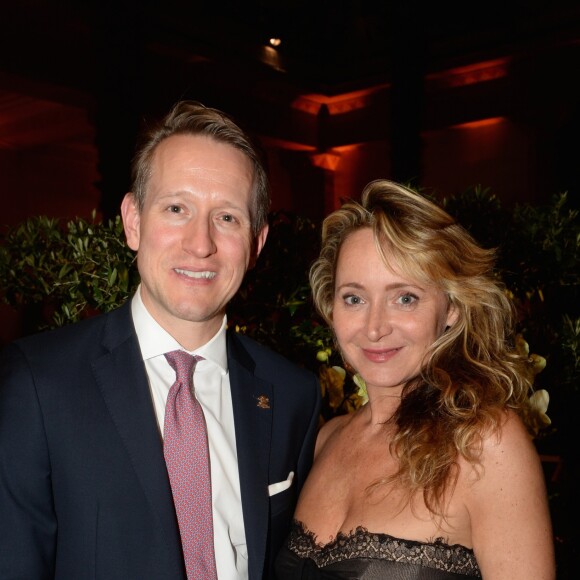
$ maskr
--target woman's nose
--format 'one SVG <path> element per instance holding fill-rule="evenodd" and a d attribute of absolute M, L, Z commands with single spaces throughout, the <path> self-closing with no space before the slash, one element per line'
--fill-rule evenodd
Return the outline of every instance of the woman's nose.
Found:
<path fill-rule="evenodd" d="M 382 304 L 370 308 L 367 323 L 367 330 L 368 338 L 375 343 L 385 336 L 389 335 L 392 331 L 392 321 L 391 316 L 386 306 Z"/>

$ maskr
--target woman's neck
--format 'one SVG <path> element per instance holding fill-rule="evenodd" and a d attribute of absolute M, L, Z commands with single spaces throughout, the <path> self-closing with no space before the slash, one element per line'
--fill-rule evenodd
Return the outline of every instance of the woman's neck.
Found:
<path fill-rule="evenodd" d="M 367 409 L 369 422 L 373 425 L 381 425 L 387 423 L 393 416 L 399 407 L 401 400 L 401 389 L 376 389 L 368 388 L 368 401 L 364 408 Z"/>

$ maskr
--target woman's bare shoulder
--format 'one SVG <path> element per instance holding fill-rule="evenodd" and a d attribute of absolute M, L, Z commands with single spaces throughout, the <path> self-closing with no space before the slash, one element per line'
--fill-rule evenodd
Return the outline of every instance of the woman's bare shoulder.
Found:
<path fill-rule="evenodd" d="M 485 488 L 487 481 L 500 481 L 505 478 L 521 472 L 535 471 L 539 463 L 539 457 L 533 440 L 519 416 L 513 410 L 507 410 L 502 412 L 495 427 L 482 428 L 480 435 L 478 457 L 477 461 L 471 463 L 463 456 L 458 456 L 458 464 L 460 468 L 460 479 L 470 487 L 474 485 L 481 489 Z"/>
<path fill-rule="evenodd" d="M 538 459 L 535 446 L 533 440 L 519 416 L 513 410 L 508 410 L 503 413 L 497 430 L 495 430 L 484 433 L 482 441 L 482 456 L 484 463 L 493 469 L 493 464 L 502 464 L 513 465 L 514 459 L 528 460 L 532 459 L 535 463 Z"/>
<path fill-rule="evenodd" d="M 349 414 L 337 416 L 327 421 L 321 428 L 317 437 L 315 452 L 315 457 L 317 456 L 334 434 L 335 434 L 347 425 L 353 417 Z"/>

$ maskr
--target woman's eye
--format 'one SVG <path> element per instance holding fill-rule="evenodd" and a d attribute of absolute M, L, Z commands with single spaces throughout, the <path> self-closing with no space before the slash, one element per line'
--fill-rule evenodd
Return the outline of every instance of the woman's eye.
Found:
<path fill-rule="evenodd" d="M 418 300 L 418 297 L 412 294 L 404 294 L 398 298 L 398 302 L 403 305 L 410 305 L 414 303 L 414 302 Z"/>
<path fill-rule="evenodd" d="M 171 205 L 168 207 L 168 211 L 171 213 L 180 213 L 181 211 L 181 207 L 177 205 Z"/>
<path fill-rule="evenodd" d="M 348 295 L 344 297 L 344 299 L 345 303 L 349 305 L 357 305 L 362 303 L 362 299 L 358 296 L 354 295 Z"/>

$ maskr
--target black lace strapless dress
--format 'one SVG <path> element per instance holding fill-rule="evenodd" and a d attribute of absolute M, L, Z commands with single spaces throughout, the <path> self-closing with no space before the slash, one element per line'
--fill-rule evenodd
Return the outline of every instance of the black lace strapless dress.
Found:
<path fill-rule="evenodd" d="M 294 521 L 290 535 L 276 560 L 276 579 L 281 580 L 430 580 L 459 580 L 468 577 L 481 578 L 481 574 L 472 550 L 460 545 L 447 545 L 441 537 L 430 543 L 399 539 L 386 534 L 372 533 L 360 527 L 348 535 L 339 533 L 336 539 L 322 547 L 316 543 L 313 536 L 300 522 Z"/>

